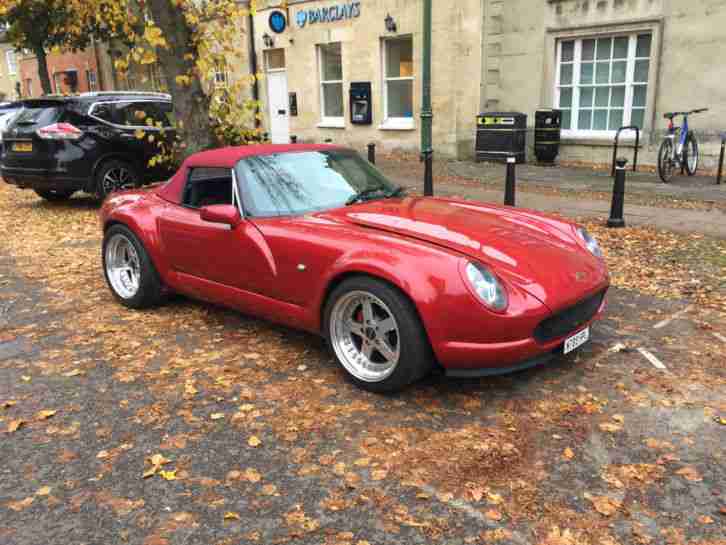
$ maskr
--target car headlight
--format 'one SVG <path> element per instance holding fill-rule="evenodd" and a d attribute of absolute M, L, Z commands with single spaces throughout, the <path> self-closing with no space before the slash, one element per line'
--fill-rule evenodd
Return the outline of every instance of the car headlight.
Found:
<path fill-rule="evenodd" d="M 506 309 L 508 304 L 508 300 L 507 293 L 504 287 L 494 274 L 485 266 L 479 263 L 469 262 L 465 270 L 467 279 L 479 299 L 489 308 L 496 311 L 502 311 Z"/>
<path fill-rule="evenodd" d="M 591 235 L 583 228 L 578 228 L 578 234 L 585 244 L 588 250 L 595 256 L 599 258 L 603 258 L 603 253 L 598 243 L 595 238 Z"/>

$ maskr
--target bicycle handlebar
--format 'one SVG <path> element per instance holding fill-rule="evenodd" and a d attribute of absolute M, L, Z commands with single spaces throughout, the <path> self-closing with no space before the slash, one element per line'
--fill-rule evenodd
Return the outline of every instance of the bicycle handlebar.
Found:
<path fill-rule="evenodd" d="M 701 113 L 705 112 L 709 110 L 708 108 L 701 108 L 697 109 L 687 112 L 669 112 L 664 114 L 664 118 L 668 119 L 672 119 L 673 117 L 680 116 L 684 116 Z"/>

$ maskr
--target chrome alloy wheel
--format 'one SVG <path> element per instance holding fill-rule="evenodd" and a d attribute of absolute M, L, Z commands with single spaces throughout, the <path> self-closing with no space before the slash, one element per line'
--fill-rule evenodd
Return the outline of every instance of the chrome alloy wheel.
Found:
<path fill-rule="evenodd" d="M 370 293 L 359 291 L 353 291 L 346 294 L 339 299 L 332 310 L 330 320 L 330 337 L 333 350 L 347 371 L 359 380 L 370 383 L 382 382 L 393 374 L 400 359 L 401 340 L 398 325 L 392 312 L 384 302 Z"/>
<path fill-rule="evenodd" d="M 126 188 L 133 187 L 134 183 L 132 173 L 126 168 L 122 166 L 119 166 L 114 168 L 109 169 L 105 174 L 102 181 L 104 192 L 107 195 L 113 192 Z"/>
<path fill-rule="evenodd" d="M 105 267 L 107 276 L 114 291 L 123 299 L 131 299 L 137 294 L 140 286 L 140 260 L 136 249 L 131 241 L 125 236 L 121 234 L 116 234 L 107 242 L 105 253 Z"/>

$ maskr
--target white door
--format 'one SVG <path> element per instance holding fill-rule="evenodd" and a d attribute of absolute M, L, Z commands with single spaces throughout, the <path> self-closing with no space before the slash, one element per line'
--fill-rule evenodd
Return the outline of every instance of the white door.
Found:
<path fill-rule="evenodd" d="M 288 93 L 286 71 L 282 71 L 272 71 L 267 73 L 268 87 L 271 142 L 274 144 L 286 144 L 290 142 Z"/>

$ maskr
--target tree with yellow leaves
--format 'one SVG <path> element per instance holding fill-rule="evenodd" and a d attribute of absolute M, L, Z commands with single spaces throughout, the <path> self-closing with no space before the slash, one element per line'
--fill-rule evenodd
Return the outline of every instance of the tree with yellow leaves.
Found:
<path fill-rule="evenodd" d="M 65 0 L 0 0 L 0 21 L 7 29 L 7 37 L 17 50 L 30 50 L 37 58 L 39 79 L 44 93 L 48 95 L 52 92 L 46 57 L 48 51 L 61 47 L 73 51 L 83 49 L 89 45 L 93 37 L 102 38 L 105 34 L 105 28 L 99 25 L 99 21 L 90 10 L 77 10 L 77 2 Z"/>
<path fill-rule="evenodd" d="M 178 162 L 190 153 L 224 144 L 242 144 L 259 140 L 261 129 L 256 127 L 259 116 L 259 103 L 244 94 L 244 88 L 258 76 L 254 74 L 237 79 L 228 89 L 218 90 L 213 84 L 218 67 L 231 59 L 247 56 L 247 42 L 242 38 L 248 17 L 255 8 L 255 0 L 244 3 L 233 0 L 0 0 L 0 20 L 9 23 L 13 42 L 18 49 L 29 49 L 37 55 L 41 82 L 45 93 L 51 92 L 45 61 L 46 53 L 52 49 L 74 50 L 84 48 L 92 39 L 120 41 L 124 46 L 124 53 L 114 61 L 116 69 L 122 73 L 137 65 L 157 64 L 165 77 L 175 107 L 177 143 L 170 148 L 165 141 L 158 141 L 159 153 L 152 161 L 157 164 L 163 161 Z M 152 136 L 139 134 L 140 138 Z"/>
<path fill-rule="evenodd" d="M 226 58 L 247 57 L 247 43 L 239 39 L 251 10 L 256 9 L 254 0 L 247 7 L 234 0 L 86 0 L 106 4 L 105 9 L 98 10 L 100 26 L 123 41 L 128 47 L 127 54 L 115 61 L 116 67 L 122 73 L 134 63 L 144 65 L 158 63 L 173 99 L 178 126 L 177 131 L 181 138 L 174 150 L 165 150 L 155 161 L 168 160 L 177 161 L 188 154 L 220 144 L 243 144 L 259 139 L 260 129 L 255 128 L 255 119 L 259 117 L 259 103 L 244 96 L 243 89 L 256 75 L 238 80 L 229 89 L 217 90 L 213 84 L 219 65 L 226 63 Z"/>

